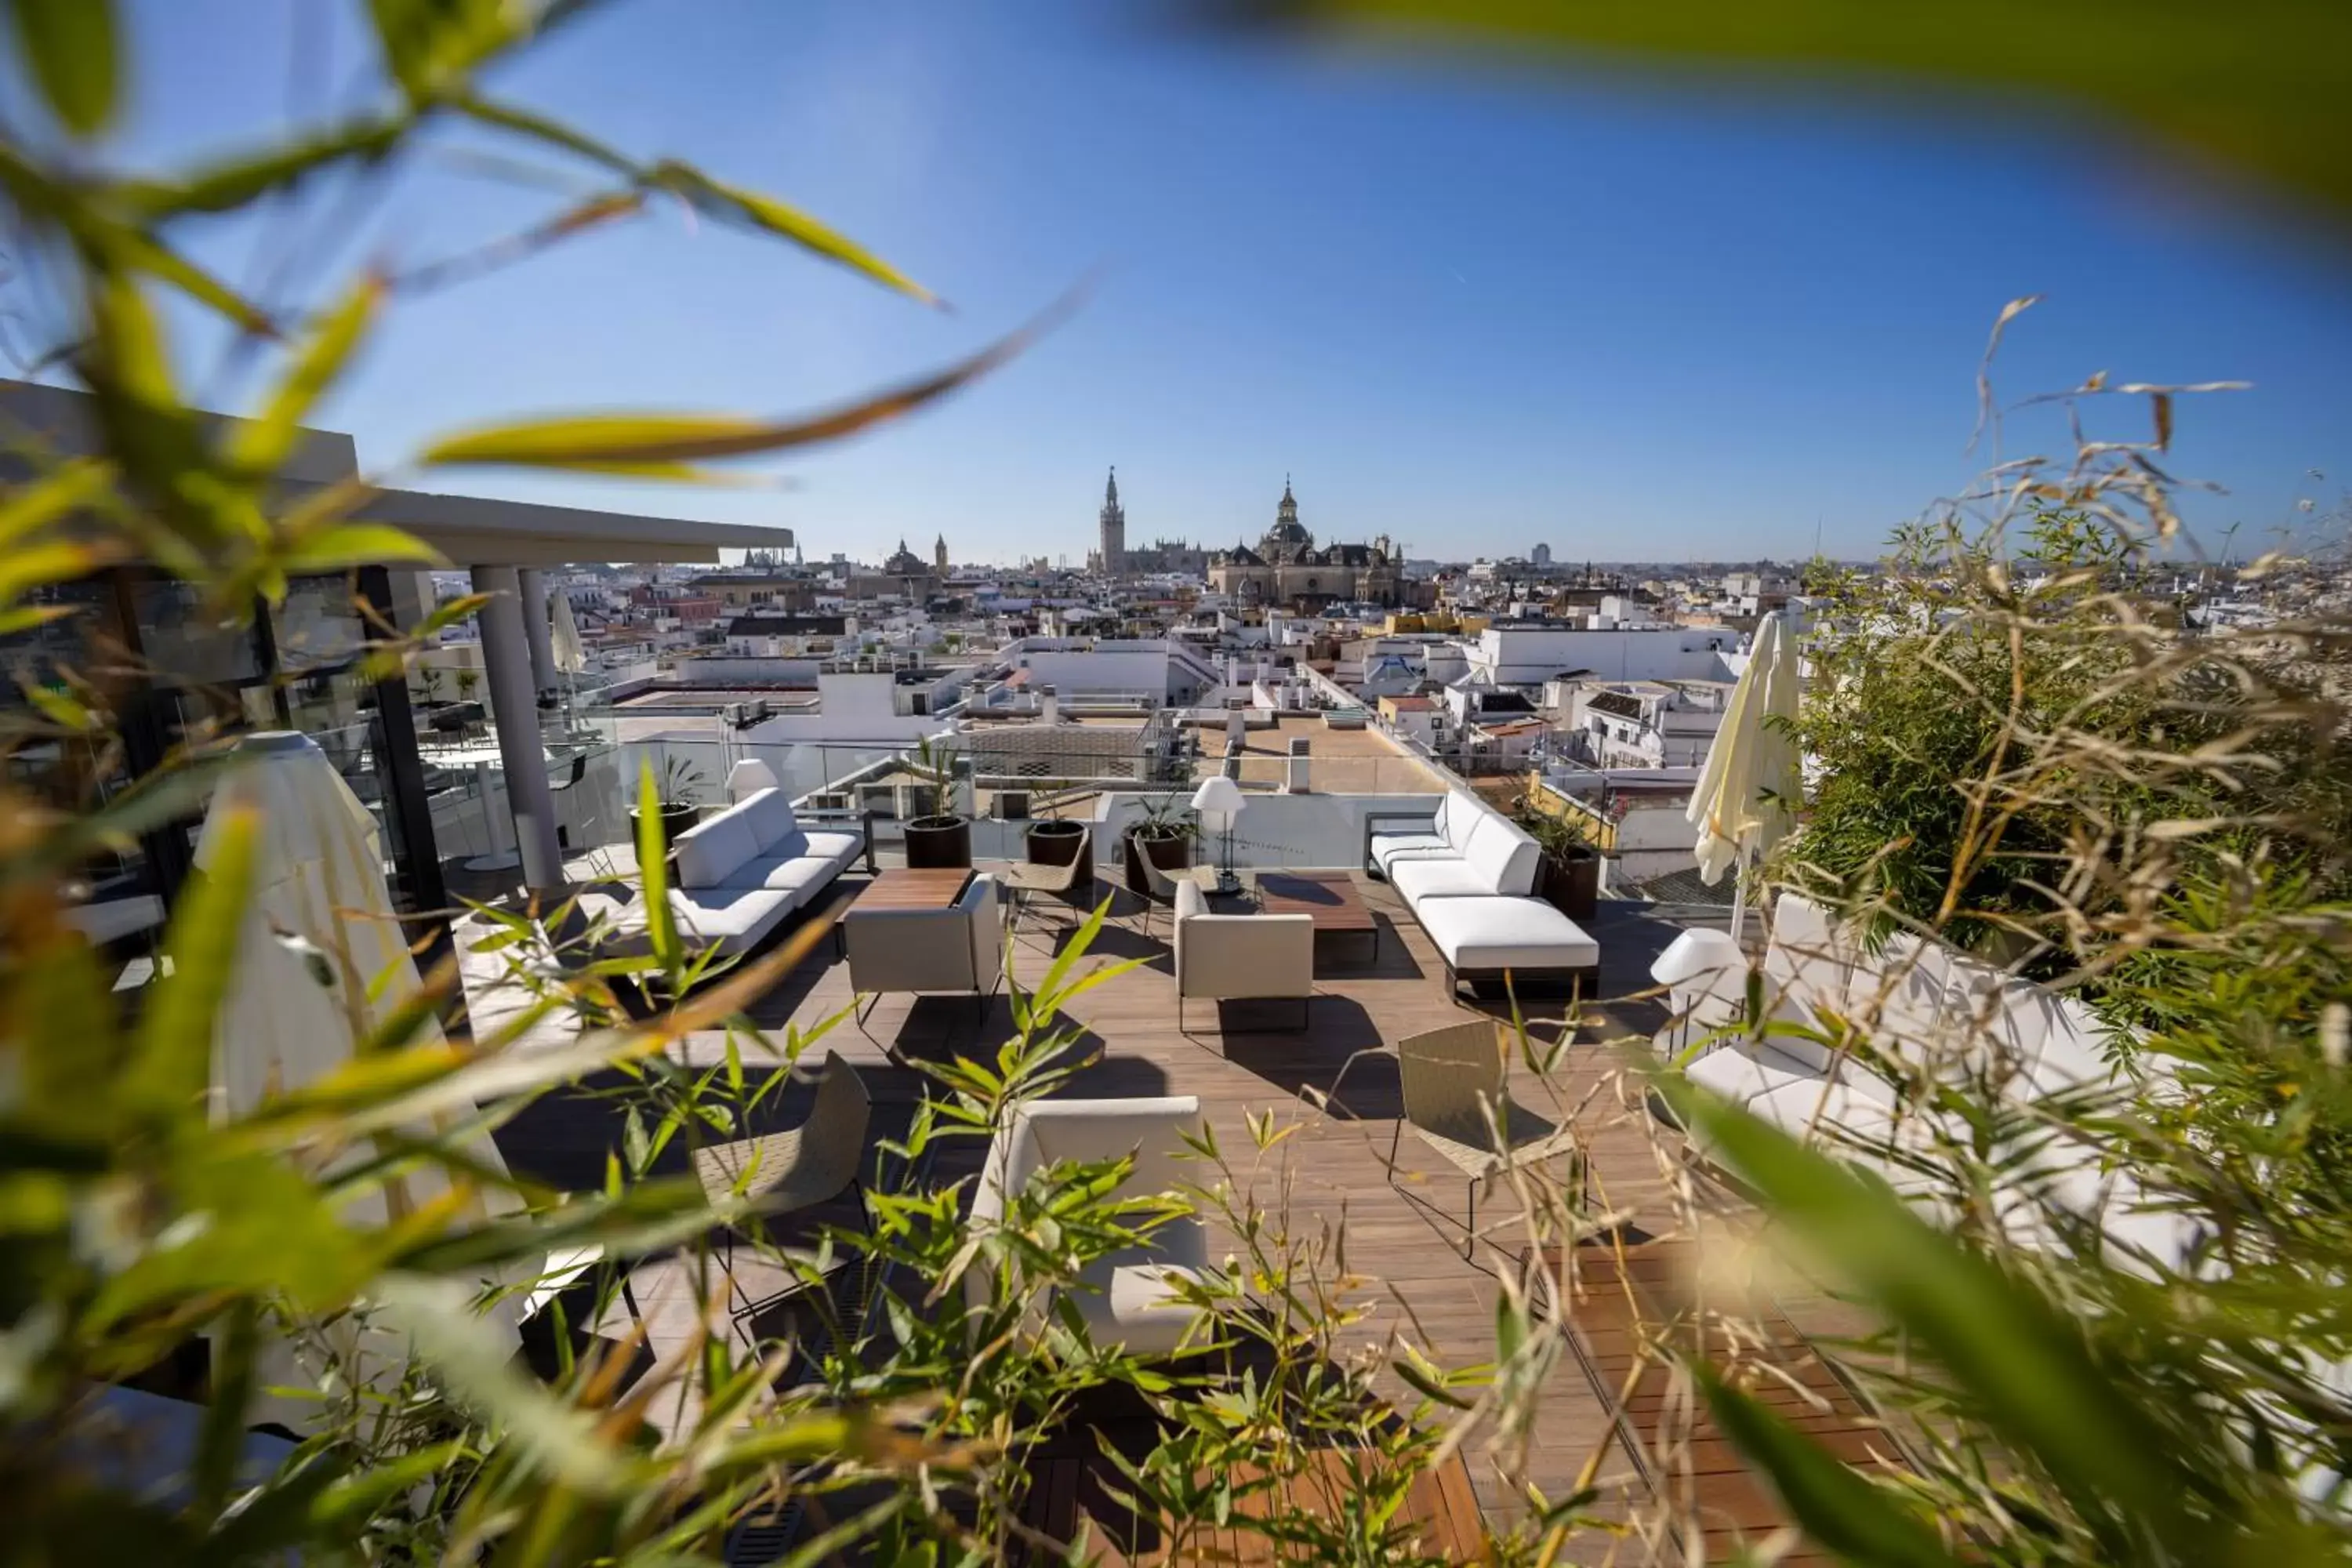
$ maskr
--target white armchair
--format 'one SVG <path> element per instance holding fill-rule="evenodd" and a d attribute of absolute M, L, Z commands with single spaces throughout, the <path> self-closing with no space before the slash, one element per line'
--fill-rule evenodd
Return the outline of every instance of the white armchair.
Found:
<path fill-rule="evenodd" d="M 1199 1100 L 1190 1096 L 1122 1100 L 1050 1100 L 1028 1103 L 995 1135 L 975 1192 L 971 1217 L 975 1235 L 1004 1221 L 1009 1194 L 1021 1190 L 1034 1172 L 1057 1161 L 1100 1162 L 1132 1153 L 1135 1166 L 1118 1191 L 1122 1195 L 1159 1194 L 1192 1184 L 1182 1135 L 1201 1124 Z M 1171 1220 L 1155 1232 L 1150 1244 L 1101 1258 L 1083 1271 L 1072 1301 L 1098 1346 L 1123 1345 L 1133 1353 L 1161 1356 L 1181 1349 L 1199 1312 L 1177 1296 L 1175 1281 L 1198 1277 L 1207 1267 L 1205 1227 L 1197 1214 Z M 986 1266 L 976 1261 L 963 1277 L 970 1324 L 975 1335 L 993 1298 L 995 1279 Z M 1043 1291 L 1024 1314 L 1033 1331 L 1043 1325 L 1050 1300 Z"/>
<path fill-rule="evenodd" d="M 1314 973 L 1313 922 L 1310 915 L 1215 914 L 1209 912 L 1202 888 L 1189 879 L 1177 886 L 1173 911 L 1173 957 L 1181 1031 L 1184 1027 L 1183 1006 L 1186 1000 L 1297 999 L 1301 1005 L 1299 1029 L 1307 1027 Z"/>
<path fill-rule="evenodd" d="M 1003 973 L 1004 920 L 998 879 L 984 874 L 974 877 L 958 901 L 943 910 L 868 910 L 852 907 L 842 921 L 852 992 L 867 998 L 857 1018 L 861 1026 L 883 993 L 971 994 L 977 1016 L 984 1017 Z"/>

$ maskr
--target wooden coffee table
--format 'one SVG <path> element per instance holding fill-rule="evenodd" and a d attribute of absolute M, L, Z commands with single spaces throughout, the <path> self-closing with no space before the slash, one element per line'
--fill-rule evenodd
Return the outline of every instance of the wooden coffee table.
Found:
<path fill-rule="evenodd" d="M 845 921 L 853 910 L 925 910 L 945 909 L 961 898 L 975 874 L 972 868 L 887 868 L 862 884 L 850 886 L 829 905 L 824 917 L 832 922 L 837 953 L 845 956 Z"/>
<path fill-rule="evenodd" d="M 1270 915 L 1307 915 L 1312 921 L 1316 943 L 1319 952 L 1328 937 L 1369 937 L 1371 945 L 1369 962 L 1377 963 L 1380 952 L 1380 927 L 1350 874 L 1344 871 L 1259 872 L 1255 879 L 1261 911 Z"/>

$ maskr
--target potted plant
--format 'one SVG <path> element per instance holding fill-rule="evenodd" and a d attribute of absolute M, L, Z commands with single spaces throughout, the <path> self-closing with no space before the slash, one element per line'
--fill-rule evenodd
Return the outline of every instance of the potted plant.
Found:
<path fill-rule="evenodd" d="M 952 745 L 943 742 L 936 746 L 927 738 L 919 741 L 908 769 L 919 782 L 910 789 L 902 785 L 902 800 L 914 794 L 925 806 L 917 816 L 902 812 L 905 857 L 908 868 L 965 868 L 972 866 L 970 819 L 952 809 L 952 787 L 955 756 Z"/>
<path fill-rule="evenodd" d="M 458 698 L 459 701 L 470 701 L 479 686 L 481 679 L 481 673 L 474 668 L 462 667 L 457 669 L 456 677 Z"/>
<path fill-rule="evenodd" d="M 1070 864 L 1076 858 L 1085 833 L 1084 825 L 1075 819 L 1047 818 L 1032 821 L 1025 833 L 1025 851 L 1028 861 L 1034 864 L 1057 866 Z"/>
<path fill-rule="evenodd" d="M 1122 837 L 1123 865 L 1130 889 L 1142 894 L 1148 886 L 1140 863 L 1145 858 L 1161 871 L 1181 871 L 1192 865 L 1192 846 L 1199 828 L 1189 815 L 1189 796 L 1171 795 L 1144 801 L 1142 816 L 1127 826 Z"/>
<path fill-rule="evenodd" d="M 1599 848 L 1584 836 L 1575 817 L 1541 811 L 1523 795 L 1513 812 L 1516 821 L 1537 841 L 1540 856 L 1536 895 L 1574 921 L 1590 921 L 1596 916 L 1601 857 Z"/>
<path fill-rule="evenodd" d="M 429 709 L 440 705 L 442 671 L 438 666 L 420 665 L 416 671 L 415 683 L 418 696 L 423 706 Z"/>
<path fill-rule="evenodd" d="M 665 844 L 673 844 L 681 834 L 696 826 L 699 814 L 698 795 L 706 782 L 703 774 L 691 760 L 682 755 L 666 754 L 662 767 L 656 773 L 657 803 Z M 633 805 L 629 810 L 634 823 L 641 815 L 640 808 Z"/>

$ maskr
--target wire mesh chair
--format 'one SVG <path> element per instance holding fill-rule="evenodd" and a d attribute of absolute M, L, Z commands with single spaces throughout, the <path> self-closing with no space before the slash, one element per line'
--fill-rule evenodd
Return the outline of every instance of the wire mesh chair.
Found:
<path fill-rule="evenodd" d="M 734 1275 L 734 1241 L 768 1220 L 828 1201 L 845 1190 L 855 1190 L 868 1229 L 872 1219 L 859 1170 L 866 1145 L 871 1116 L 871 1096 L 858 1072 L 837 1052 L 829 1052 L 819 1079 L 815 1099 L 806 1121 L 792 1131 L 703 1147 L 695 1152 L 691 1164 L 707 1198 L 715 1205 L 735 1196 L 747 1201 L 749 1210 L 724 1228 L 724 1264 L 731 1292 L 745 1303 L 736 1315 L 747 1316 L 803 1288 L 799 1282 L 760 1302 L 751 1302 Z"/>
<path fill-rule="evenodd" d="M 1565 1156 L 1575 1162 L 1571 1179 L 1581 1192 L 1585 1163 L 1575 1128 L 1553 1123 L 1512 1100 L 1506 1083 L 1508 1058 L 1517 1042 L 1510 1032 L 1492 1019 L 1481 1018 L 1404 1037 L 1397 1043 L 1404 1115 L 1396 1125 L 1389 1162 L 1391 1183 L 1397 1186 L 1397 1158 L 1404 1128 L 1410 1123 L 1421 1141 L 1455 1167 L 1467 1180 L 1465 1255 L 1468 1257 L 1475 1238 L 1475 1205 L 1480 1186 L 1521 1167 Z"/>

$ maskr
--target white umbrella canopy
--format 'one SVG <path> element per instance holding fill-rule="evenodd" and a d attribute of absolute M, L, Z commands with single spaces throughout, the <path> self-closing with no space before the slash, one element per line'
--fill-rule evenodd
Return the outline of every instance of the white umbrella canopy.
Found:
<path fill-rule="evenodd" d="M 270 1094 L 300 1088 L 352 1060 L 358 1045 L 423 986 L 391 899 L 375 822 L 320 749 L 304 734 L 272 732 L 247 736 L 238 746 L 243 763 L 229 770 L 215 794 L 194 852 L 198 867 L 208 867 L 218 853 L 222 822 L 237 807 L 253 808 L 258 833 L 232 975 L 215 1021 L 212 1083 L 215 1115 L 231 1115 L 252 1109 Z M 346 1383 L 374 1384 L 396 1375 L 405 1357 L 405 1337 L 396 1322 L 380 1318 L 363 1329 L 347 1319 L 297 1353 L 291 1343 L 275 1340 L 261 1347 L 262 1386 L 315 1385 L 320 1354 L 331 1355 Z M 441 1169 L 422 1164 L 356 1194 L 342 1212 L 348 1223 L 367 1226 L 403 1216 L 448 1190 Z M 316 1403 L 263 1394 L 251 1419 L 278 1419 L 299 1427 L 317 1414 Z M 504 1189 L 476 1199 L 476 1218 L 520 1206 Z M 494 1143 L 482 1135 L 467 1152 L 494 1171 L 505 1170 Z M 443 1037 L 437 1022 L 426 1020 L 414 1043 L 435 1044 Z M 492 1315 L 511 1330 L 517 1308 L 503 1303 Z"/>
<path fill-rule="evenodd" d="M 238 745 L 243 764 L 231 770 L 216 793 L 195 848 L 195 864 L 208 868 L 217 850 L 218 826 L 235 805 L 253 807 L 260 829 L 233 977 L 216 1026 L 213 1085 L 219 1111 L 232 1114 L 251 1109 L 270 1092 L 299 1088 L 350 1061 L 360 1040 L 421 989 L 421 980 L 389 894 L 376 823 L 319 747 L 299 732 L 247 735 Z M 437 1023 L 426 1022 L 420 1040 L 430 1044 L 441 1038 Z"/>
<path fill-rule="evenodd" d="M 1748 665 L 1736 686 L 1687 810 L 1688 819 L 1700 829 L 1695 850 L 1702 879 L 1712 886 L 1736 866 L 1744 879 L 1748 866 L 1790 832 L 1802 791 L 1798 744 L 1786 727 L 1798 718 L 1801 663 L 1795 638 L 1785 631 L 1777 612 L 1766 615 L 1758 626 Z M 1738 935 L 1746 900 L 1736 901 L 1731 930 Z"/>
<path fill-rule="evenodd" d="M 577 675 L 587 669 L 587 658 L 568 595 L 559 593 L 552 597 L 551 607 L 551 638 L 552 658 L 556 668 L 564 673 Z"/>

